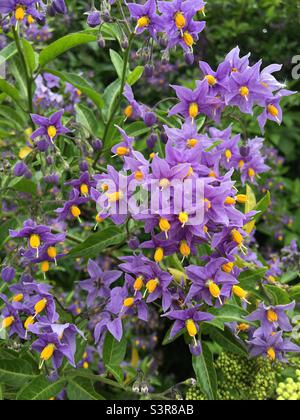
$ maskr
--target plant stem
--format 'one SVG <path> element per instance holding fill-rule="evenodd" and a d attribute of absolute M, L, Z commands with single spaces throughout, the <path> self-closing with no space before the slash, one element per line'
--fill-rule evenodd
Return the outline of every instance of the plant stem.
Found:
<path fill-rule="evenodd" d="M 130 56 L 131 49 L 135 34 L 133 33 L 132 32 L 129 38 L 129 43 L 128 47 L 125 52 L 124 57 L 123 69 L 120 90 L 116 104 L 111 114 L 106 126 L 103 138 L 103 145 L 105 148 L 105 142 L 110 129 L 113 122 L 116 114 L 120 106 L 122 98 L 122 93 L 123 93 L 126 82 L 127 68 Z M 99 151 L 97 154 L 93 164 L 93 165 L 94 170 L 96 166 L 102 151 Z"/>
<path fill-rule="evenodd" d="M 12 27 L 12 30 L 14 38 L 20 58 L 24 71 L 25 75 L 27 88 L 28 106 L 28 113 L 33 113 L 33 104 L 32 87 L 32 83 L 33 79 L 29 73 L 26 61 L 25 55 L 24 55 L 22 47 L 18 33 L 14 27 Z M 31 124 L 34 129 L 34 125 L 32 121 L 31 120 Z"/>

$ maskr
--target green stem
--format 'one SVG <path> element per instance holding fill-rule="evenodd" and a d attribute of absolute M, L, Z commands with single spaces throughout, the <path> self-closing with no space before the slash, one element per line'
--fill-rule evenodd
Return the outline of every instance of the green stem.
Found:
<path fill-rule="evenodd" d="M 122 93 L 123 93 L 126 82 L 127 68 L 129 60 L 131 49 L 135 34 L 133 33 L 132 33 L 129 38 L 129 43 L 128 47 L 125 52 L 124 59 L 123 69 L 120 90 L 116 104 L 112 112 L 108 121 L 104 132 L 103 141 L 103 145 L 105 148 L 105 142 L 110 129 L 114 120 L 116 114 L 120 106 L 122 98 Z M 93 164 L 93 165 L 94 170 L 96 166 L 100 156 L 101 156 L 102 151 L 99 151 L 97 154 Z"/>
<path fill-rule="evenodd" d="M 12 27 L 12 30 L 14 38 L 20 58 L 24 71 L 25 75 L 27 88 L 28 106 L 28 111 L 29 113 L 33 113 L 33 103 L 32 86 L 32 82 L 33 80 L 28 70 L 28 67 L 26 61 L 25 55 L 24 55 L 22 47 L 18 33 L 14 27 Z M 34 129 L 34 126 L 32 122 L 31 123 L 31 124 Z"/>

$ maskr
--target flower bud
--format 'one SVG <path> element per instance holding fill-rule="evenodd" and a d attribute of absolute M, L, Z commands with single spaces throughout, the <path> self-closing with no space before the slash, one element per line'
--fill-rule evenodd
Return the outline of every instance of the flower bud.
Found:
<path fill-rule="evenodd" d="M 2 269 L 1 276 L 4 282 L 8 283 L 12 282 L 14 278 L 16 273 L 15 274 L 15 269 L 13 267 L 7 266 Z"/>
<path fill-rule="evenodd" d="M 158 137 L 156 133 L 152 133 L 147 140 L 147 146 L 149 149 L 153 149 L 158 140 Z"/>
<path fill-rule="evenodd" d="M 87 23 L 91 28 L 94 28 L 100 25 L 101 23 L 101 15 L 99 11 L 95 9 L 88 14 Z"/>
<path fill-rule="evenodd" d="M 147 112 L 145 115 L 144 120 L 145 124 L 149 127 L 152 127 L 156 122 L 157 121 L 156 116 L 153 112 Z"/>
<path fill-rule="evenodd" d="M 14 176 L 19 177 L 21 177 L 25 175 L 28 170 L 28 169 L 25 163 L 23 162 L 19 162 L 15 165 L 14 170 Z"/>

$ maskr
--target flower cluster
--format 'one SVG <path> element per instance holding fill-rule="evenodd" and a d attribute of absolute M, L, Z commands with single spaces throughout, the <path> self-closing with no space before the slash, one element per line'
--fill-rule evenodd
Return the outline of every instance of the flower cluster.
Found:
<path fill-rule="evenodd" d="M 18 283 L 9 287 L 10 297 L 1 294 L 0 297 L 4 303 L 4 307 L 1 312 L 1 333 L 6 332 L 9 337 L 18 337 L 22 340 L 33 340 L 32 349 L 40 354 L 40 369 L 46 361 L 52 360 L 54 369 L 58 369 L 61 365 L 65 356 L 73 367 L 75 367 L 76 336 L 82 334 L 75 325 L 69 324 L 58 324 L 59 316 L 57 312 L 55 299 L 51 291 L 51 286 L 35 282 L 31 276 L 26 275 L 22 275 Z"/>
<path fill-rule="evenodd" d="M 56 14 L 63 14 L 67 13 L 67 8 L 64 0 L 51 0 L 47 5 L 41 0 L 9 0 L 5 2 L 1 2 L 0 9 L 0 14 L 6 17 L 10 20 L 10 24 L 14 25 L 19 24 L 32 25 L 35 21 L 43 25 L 45 22 L 46 16 L 48 13 L 51 17 Z"/>

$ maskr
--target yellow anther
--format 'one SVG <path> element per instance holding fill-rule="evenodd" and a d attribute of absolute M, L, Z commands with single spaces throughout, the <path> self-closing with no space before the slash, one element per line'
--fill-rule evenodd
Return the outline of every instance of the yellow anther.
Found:
<path fill-rule="evenodd" d="M 195 323 L 192 319 L 188 319 L 186 322 L 186 328 L 190 337 L 195 337 L 197 334 L 198 333 L 196 324 Z"/>
<path fill-rule="evenodd" d="M 36 303 L 35 308 L 34 306 L 35 314 L 37 315 L 41 313 L 46 307 L 47 303 L 47 299 L 45 298 L 42 299 Z"/>
<path fill-rule="evenodd" d="M 95 218 L 96 222 L 97 224 L 98 222 L 98 224 L 103 222 L 104 221 L 103 217 L 102 219 L 98 213 Z"/>
<path fill-rule="evenodd" d="M 168 188 L 170 185 L 170 181 L 166 178 L 164 178 L 160 180 L 159 185 L 162 188 Z"/>
<path fill-rule="evenodd" d="M 207 286 L 211 295 L 215 298 L 219 298 L 221 294 L 221 293 L 220 289 L 218 285 L 212 281 L 209 281 L 207 284 Z"/>
<path fill-rule="evenodd" d="M 212 208 L 212 205 L 210 200 L 205 198 L 204 200 L 205 206 L 206 204 L 206 209 L 209 210 Z"/>
<path fill-rule="evenodd" d="M 57 256 L 57 251 L 55 247 L 49 247 L 47 250 L 47 255 L 50 257 L 48 258 L 55 259 Z"/>
<path fill-rule="evenodd" d="M 208 176 L 211 178 L 216 178 L 217 177 L 215 172 L 213 171 L 211 171 Z"/>
<path fill-rule="evenodd" d="M 269 114 L 270 114 L 274 117 L 276 117 L 274 118 L 278 117 L 279 113 L 278 107 L 277 109 L 274 105 L 268 105 L 267 109 Z"/>
<path fill-rule="evenodd" d="M 135 180 L 138 181 L 142 181 L 144 177 L 143 173 L 140 171 L 136 171 L 134 174 Z"/>
<path fill-rule="evenodd" d="M 48 272 L 50 268 L 49 262 L 47 261 L 43 261 L 41 264 L 41 271 L 44 273 Z"/>
<path fill-rule="evenodd" d="M 271 275 L 267 277 L 269 278 L 267 279 L 269 283 L 274 284 L 276 283 L 276 280 L 274 276 Z"/>
<path fill-rule="evenodd" d="M 156 155 L 153 151 L 149 156 L 151 160 L 154 159 L 154 158 Z"/>
<path fill-rule="evenodd" d="M 150 18 L 148 16 L 144 16 L 140 18 L 139 18 L 137 22 L 137 28 L 144 28 L 149 26 L 150 24 Z"/>
<path fill-rule="evenodd" d="M 238 194 L 236 197 L 236 201 L 241 204 L 246 204 L 248 200 L 248 199 L 247 195 L 243 194 Z"/>
<path fill-rule="evenodd" d="M 243 243 L 244 239 L 242 235 L 237 229 L 233 229 L 231 232 L 231 236 L 233 241 L 237 243 L 239 245 L 241 245 Z"/>
<path fill-rule="evenodd" d="M 26 331 L 28 330 L 29 326 L 34 324 L 35 322 L 35 320 L 33 316 L 29 316 L 26 320 L 24 324 L 24 327 Z"/>
<path fill-rule="evenodd" d="M 135 291 L 140 291 L 142 288 L 144 284 L 144 280 L 143 276 L 139 276 L 135 281 L 135 282 L 133 287 Z"/>
<path fill-rule="evenodd" d="M 118 147 L 116 151 L 116 154 L 121 157 L 128 155 L 130 151 L 130 149 L 125 147 Z"/>
<path fill-rule="evenodd" d="M 211 86 L 215 86 L 217 83 L 217 79 L 212 75 L 206 75 L 205 78 L 208 82 L 209 85 Z"/>
<path fill-rule="evenodd" d="M 187 213 L 183 212 L 181 212 L 178 217 L 178 219 L 182 225 L 183 226 L 184 226 L 188 223 L 189 219 L 189 215 Z"/>
<path fill-rule="evenodd" d="M 48 344 L 43 350 L 41 353 L 40 358 L 41 360 L 46 361 L 50 360 L 52 358 L 56 348 L 54 344 Z"/>
<path fill-rule="evenodd" d="M 18 6 L 15 11 L 15 17 L 17 21 L 22 21 L 24 19 L 25 15 L 25 8 L 22 6 Z"/>
<path fill-rule="evenodd" d="M 248 174 L 250 178 L 254 178 L 256 174 L 255 170 L 253 168 L 249 168 L 248 170 Z"/>
<path fill-rule="evenodd" d="M 30 15 L 27 17 L 27 21 L 29 25 L 31 25 L 35 22 L 34 18 Z"/>
<path fill-rule="evenodd" d="M 182 256 L 186 257 L 190 256 L 191 252 L 191 250 L 187 242 L 187 241 L 184 240 L 180 242 L 180 252 Z"/>
<path fill-rule="evenodd" d="M 194 44 L 194 40 L 192 35 L 187 31 L 186 30 L 183 34 L 183 39 L 185 43 L 188 47 L 192 47 Z"/>
<path fill-rule="evenodd" d="M 159 222 L 159 226 L 161 231 L 164 232 L 168 232 L 171 228 L 171 226 L 168 220 L 164 218 L 161 218 Z"/>
<path fill-rule="evenodd" d="M 208 228 L 205 224 L 203 227 L 203 231 L 206 235 L 208 232 Z"/>
<path fill-rule="evenodd" d="M 40 236 L 35 234 L 34 234 L 30 236 L 29 243 L 30 247 L 34 249 L 38 249 L 40 247 L 41 243 Z"/>
<path fill-rule="evenodd" d="M 247 98 L 249 95 L 249 91 L 248 87 L 244 86 L 242 87 L 241 87 L 239 91 L 241 96 Z"/>
<path fill-rule="evenodd" d="M 132 297 L 125 299 L 123 303 L 123 305 L 125 308 L 129 308 L 133 306 L 134 304 L 134 298 Z"/>
<path fill-rule="evenodd" d="M 57 132 L 57 130 L 55 126 L 49 126 L 47 130 L 48 136 L 49 136 L 51 140 L 56 136 Z"/>
<path fill-rule="evenodd" d="M 114 203 L 118 202 L 124 197 L 124 193 L 120 191 L 106 195 L 108 196 L 108 199 L 109 203 Z"/>
<path fill-rule="evenodd" d="M 234 285 L 232 290 L 233 290 L 234 295 L 243 300 L 245 300 L 247 297 L 248 293 L 243 289 L 240 286 Z"/>
<path fill-rule="evenodd" d="M 271 361 L 275 361 L 276 359 L 276 353 L 274 349 L 275 348 L 270 347 L 267 351 L 267 355 L 268 357 Z"/>
<path fill-rule="evenodd" d="M 149 281 L 148 281 L 146 285 L 146 288 L 150 294 L 155 292 L 155 291 L 157 288 L 159 284 L 159 280 L 157 279 L 153 279 Z"/>
<path fill-rule="evenodd" d="M 81 214 L 81 211 L 78 206 L 72 206 L 71 209 L 71 213 L 74 218 L 79 218 Z"/>
<path fill-rule="evenodd" d="M 228 163 L 230 161 L 232 157 L 232 153 L 230 149 L 227 149 L 225 152 L 225 156 L 227 160 Z"/>
<path fill-rule="evenodd" d="M 228 196 L 225 200 L 225 202 L 223 202 L 227 205 L 235 205 L 236 203 L 236 202 L 235 198 Z"/>
<path fill-rule="evenodd" d="M 107 192 L 109 190 L 109 186 L 107 184 L 103 184 L 101 185 L 101 189 L 103 192 Z"/>
<path fill-rule="evenodd" d="M 181 12 L 177 12 L 174 17 L 175 23 L 177 28 L 179 29 L 183 29 L 186 24 L 186 20 L 184 16 Z"/>
<path fill-rule="evenodd" d="M 187 174 L 186 178 L 190 177 L 190 176 L 194 175 L 194 171 L 192 167 L 190 167 Z"/>
<path fill-rule="evenodd" d="M 187 147 L 189 148 L 193 148 L 200 142 L 196 139 L 188 139 L 187 142 Z"/>
<path fill-rule="evenodd" d="M 278 316 L 275 311 L 271 310 L 268 310 L 267 314 L 267 318 L 270 323 L 273 323 L 278 321 Z"/>
<path fill-rule="evenodd" d="M 83 369 L 88 369 L 89 367 L 89 363 L 88 362 L 84 362 L 83 365 Z"/>
<path fill-rule="evenodd" d="M 194 102 L 189 105 L 189 116 L 193 119 L 194 119 L 198 116 L 199 112 L 199 108 L 198 104 Z"/>
<path fill-rule="evenodd" d="M 251 327 L 247 324 L 243 323 L 239 324 L 238 323 L 237 330 L 240 332 L 247 332 L 250 328 Z"/>
<path fill-rule="evenodd" d="M 238 71 L 238 69 L 234 67 L 235 68 L 233 68 L 230 70 L 234 73 L 237 73 Z"/>
<path fill-rule="evenodd" d="M 82 184 L 80 187 L 80 191 L 82 195 L 87 196 L 89 193 L 89 188 L 87 184 Z"/>
<path fill-rule="evenodd" d="M 163 248 L 159 247 L 160 248 L 157 248 L 155 252 L 154 257 L 155 262 L 160 263 L 164 258 L 164 252 Z"/>
<path fill-rule="evenodd" d="M 124 110 L 124 114 L 126 117 L 127 118 L 131 118 L 131 117 L 133 114 L 133 107 L 130 105 L 128 105 Z"/>
<path fill-rule="evenodd" d="M 9 316 L 9 317 L 4 318 L 2 322 L 2 328 L 0 329 L 7 329 L 11 327 L 15 320 L 13 316 Z"/>
<path fill-rule="evenodd" d="M 24 296 L 21 292 L 20 294 L 18 294 L 14 296 L 13 295 L 12 301 L 16 303 L 17 303 L 21 302 L 24 298 Z"/>
<path fill-rule="evenodd" d="M 222 270 L 227 273 L 231 273 L 234 267 L 234 263 L 233 262 L 229 262 L 227 263 L 222 266 Z"/>
<path fill-rule="evenodd" d="M 240 160 L 238 164 L 239 169 L 242 169 L 243 168 L 245 164 L 244 160 Z"/>

